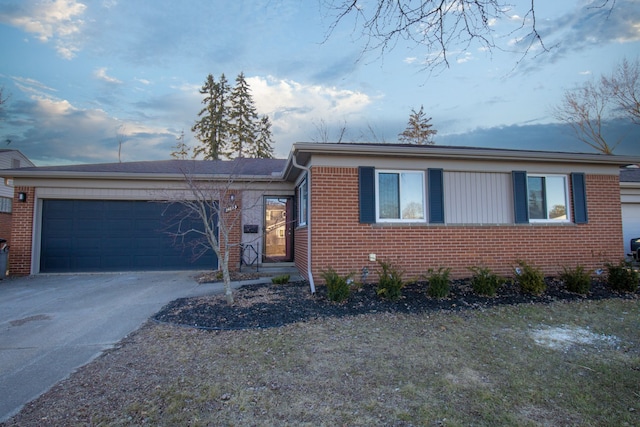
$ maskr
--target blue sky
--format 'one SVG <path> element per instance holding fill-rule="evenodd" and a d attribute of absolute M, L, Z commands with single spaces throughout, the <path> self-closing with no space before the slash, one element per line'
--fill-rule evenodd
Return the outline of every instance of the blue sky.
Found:
<path fill-rule="evenodd" d="M 436 144 L 588 152 L 592 149 L 575 139 L 568 128 L 555 122 L 551 111 L 565 91 L 610 71 L 625 57 L 635 61 L 640 51 L 640 3 L 636 0 L 616 0 L 614 10 L 590 7 L 589 1 L 536 2 L 537 27 L 550 51 L 533 50 L 523 60 L 511 43 L 531 1 L 516 1 L 507 14 L 511 18 L 492 23 L 496 43 L 504 48 L 488 52 L 477 45 L 450 47 L 450 68 L 426 72 L 423 60 L 429 53 L 423 47 L 401 41 L 382 56 L 379 51 L 363 52 L 365 41 L 351 21 L 343 21 L 327 40 L 327 32 L 334 19 L 324 0 L 189 0 L 0 0 L 0 85 L 10 97 L 0 122 L 0 148 L 17 148 L 38 165 L 109 162 L 118 162 L 118 145 L 122 143 L 120 161 L 168 159 L 182 129 L 189 145 L 198 144 L 190 131 L 201 105 L 199 90 L 209 72 L 217 78 L 223 72 L 231 82 L 242 70 L 248 78 L 259 113 L 272 118 L 276 157 L 286 157 L 293 142 L 335 140 L 345 126 L 344 141 L 395 142 L 406 125 L 411 109 L 423 105 L 436 130 Z M 640 126 L 611 125 L 611 138 L 625 137 L 615 153 L 640 155 Z M 363 8 L 372 1 L 362 0 Z"/>

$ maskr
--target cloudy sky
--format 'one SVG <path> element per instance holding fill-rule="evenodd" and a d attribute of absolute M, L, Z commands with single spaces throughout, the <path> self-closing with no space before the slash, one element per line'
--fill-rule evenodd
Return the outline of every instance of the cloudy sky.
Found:
<path fill-rule="evenodd" d="M 364 51 L 366 41 L 353 21 L 345 20 L 328 36 L 334 16 L 324 0 L 152 0 L 0 0 L 0 85 L 9 99 L 0 118 L 0 148 L 17 148 L 38 165 L 168 159 L 182 130 L 189 145 L 198 144 L 190 131 L 201 105 L 199 90 L 209 73 L 217 77 L 224 72 L 231 82 L 242 70 L 248 78 L 259 113 L 271 116 L 277 157 L 286 157 L 293 142 L 336 140 L 344 127 L 343 141 L 396 142 L 398 134 L 405 128 L 411 109 L 423 105 L 437 131 L 436 144 L 592 152 L 590 148 L 576 140 L 568 129 L 554 121 L 552 111 L 565 91 L 610 71 L 625 57 L 635 61 L 640 51 L 640 3 L 636 0 L 617 0 L 613 9 L 592 7 L 588 1 L 536 1 L 536 24 L 549 52 L 534 48 L 524 59 L 513 44 L 531 1 L 516 0 L 504 19 L 492 23 L 495 43 L 502 48 L 488 52 L 477 45 L 450 47 L 450 67 L 427 72 L 423 61 L 430 53 L 424 47 L 400 40 L 390 52 Z M 624 138 L 616 153 L 640 155 L 640 128 L 619 123 L 611 127 L 611 139 Z M 371 0 L 362 0 L 361 7 L 370 7 Z"/>

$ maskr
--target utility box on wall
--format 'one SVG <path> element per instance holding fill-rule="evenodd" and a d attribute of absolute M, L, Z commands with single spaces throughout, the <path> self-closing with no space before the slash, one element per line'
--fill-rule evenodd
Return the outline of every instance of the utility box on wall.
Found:
<path fill-rule="evenodd" d="M 244 233 L 250 234 L 254 234 L 258 233 L 259 229 L 259 226 L 257 225 L 244 225 L 243 229 Z"/>

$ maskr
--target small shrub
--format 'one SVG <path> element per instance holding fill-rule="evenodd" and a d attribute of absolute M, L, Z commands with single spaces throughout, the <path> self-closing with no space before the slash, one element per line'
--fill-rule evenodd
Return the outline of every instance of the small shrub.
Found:
<path fill-rule="evenodd" d="M 517 279 L 523 292 L 535 295 L 541 295 L 546 289 L 546 285 L 543 274 L 539 269 L 529 265 L 523 261 L 517 261 L 519 268 L 516 268 Z"/>
<path fill-rule="evenodd" d="M 290 279 L 290 275 L 288 274 L 285 274 L 281 275 L 274 277 L 271 279 L 273 284 L 279 284 L 281 285 L 286 284 L 288 283 Z"/>
<path fill-rule="evenodd" d="M 591 285 L 591 275 L 586 271 L 582 265 L 577 265 L 574 269 L 570 269 L 565 266 L 562 273 L 560 274 L 560 278 L 565 284 L 568 291 L 586 295 L 590 291 Z"/>
<path fill-rule="evenodd" d="M 394 301 L 398 300 L 401 296 L 401 290 L 404 286 L 403 277 L 403 272 L 391 264 L 380 260 L 379 263 L 381 270 L 377 270 L 378 278 L 377 294 L 383 298 L 385 298 Z"/>
<path fill-rule="evenodd" d="M 448 296 L 450 291 L 450 281 L 449 279 L 450 269 L 446 268 L 440 267 L 437 272 L 432 269 L 429 269 L 429 275 L 428 280 L 429 284 L 427 289 L 427 293 L 430 297 L 437 298 L 444 298 Z"/>
<path fill-rule="evenodd" d="M 635 292 L 638 288 L 640 277 L 638 271 L 633 268 L 631 263 L 622 259 L 617 265 L 611 264 L 606 264 L 608 274 L 607 279 L 608 285 L 612 290 L 627 292 Z"/>
<path fill-rule="evenodd" d="M 338 302 L 342 302 L 349 298 L 351 293 L 350 284 L 349 284 L 351 275 L 344 276 L 340 276 L 336 271 L 331 268 L 321 272 L 321 275 L 325 281 L 327 288 L 327 296 L 331 301 Z"/>
<path fill-rule="evenodd" d="M 505 279 L 498 276 L 492 272 L 489 268 L 483 267 L 472 267 L 468 268 L 474 273 L 471 279 L 471 284 L 474 292 L 480 295 L 490 296 L 494 296 L 501 285 L 505 283 Z"/>

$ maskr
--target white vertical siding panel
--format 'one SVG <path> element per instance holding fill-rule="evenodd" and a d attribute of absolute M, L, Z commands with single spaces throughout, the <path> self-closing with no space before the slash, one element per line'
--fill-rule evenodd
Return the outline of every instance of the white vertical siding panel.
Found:
<path fill-rule="evenodd" d="M 444 176 L 445 194 L 445 207 L 446 223 L 453 224 L 491 224 L 512 223 L 511 190 L 510 175 L 505 173 L 461 172 L 445 172 Z"/>

